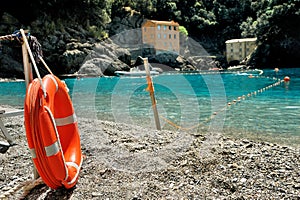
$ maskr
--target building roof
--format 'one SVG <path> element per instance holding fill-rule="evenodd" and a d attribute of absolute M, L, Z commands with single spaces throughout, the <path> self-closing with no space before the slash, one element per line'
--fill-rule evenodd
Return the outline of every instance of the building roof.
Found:
<path fill-rule="evenodd" d="M 179 26 L 179 24 L 178 23 L 173 21 L 174 20 L 170 21 L 164 21 L 152 20 L 148 20 L 143 24 L 148 23 L 149 23 L 149 22 L 154 24 L 167 25 Z"/>
<path fill-rule="evenodd" d="M 258 39 L 256 38 L 243 38 L 241 39 L 234 39 L 228 40 L 224 43 L 231 43 L 244 42 L 255 41 Z"/>

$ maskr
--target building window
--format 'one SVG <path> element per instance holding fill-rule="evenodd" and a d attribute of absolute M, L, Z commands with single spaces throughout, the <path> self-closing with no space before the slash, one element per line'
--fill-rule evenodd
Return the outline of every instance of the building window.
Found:
<path fill-rule="evenodd" d="M 159 40 L 161 38 L 161 34 L 159 32 L 158 36 Z"/>
<path fill-rule="evenodd" d="M 174 34 L 174 39 L 176 39 L 176 34 Z"/>
<path fill-rule="evenodd" d="M 169 30 L 172 30 L 172 26 L 169 26 Z"/>
<path fill-rule="evenodd" d="M 167 46 L 167 42 L 164 42 L 164 46 Z"/>
<path fill-rule="evenodd" d="M 146 27 L 144 27 L 144 32 L 146 32 Z"/>
<path fill-rule="evenodd" d="M 169 39 L 171 39 L 172 35 L 170 33 L 169 35 Z"/>
<path fill-rule="evenodd" d="M 165 33 L 164 35 L 164 39 L 168 38 L 167 37 Z"/>
<path fill-rule="evenodd" d="M 161 28 L 161 26 L 159 25 L 157 25 L 157 29 L 160 30 Z"/>
<path fill-rule="evenodd" d="M 168 29 L 167 28 L 166 24 L 165 26 L 164 24 L 164 30 Z"/>
<path fill-rule="evenodd" d="M 177 28 L 178 27 L 174 26 L 174 30 L 177 30 Z"/>

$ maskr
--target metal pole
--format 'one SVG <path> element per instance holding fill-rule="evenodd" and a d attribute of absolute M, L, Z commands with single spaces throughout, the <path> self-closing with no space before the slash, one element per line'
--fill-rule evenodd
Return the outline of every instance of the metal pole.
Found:
<path fill-rule="evenodd" d="M 154 92 L 154 88 L 152 80 L 148 63 L 148 58 L 143 58 L 145 70 L 146 70 L 146 78 L 148 86 L 147 89 L 149 91 L 152 103 L 152 107 L 154 115 L 155 122 L 157 130 L 161 130 L 160 122 L 158 113 L 157 109 L 155 96 Z"/>

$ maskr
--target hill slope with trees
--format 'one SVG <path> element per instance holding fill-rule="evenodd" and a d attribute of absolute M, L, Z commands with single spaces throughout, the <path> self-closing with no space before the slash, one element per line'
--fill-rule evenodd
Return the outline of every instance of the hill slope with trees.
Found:
<path fill-rule="evenodd" d="M 52 66 L 57 66 L 53 71 L 59 73 L 73 73 L 77 71 L 95 43 L 100 42 L 116 34 L 125 29 L 139 28 L 144 19 L 173 20 L 186 28 L 190 37 L 202 45 L 210 55 L 216 55 L 225 67 L 225 41 L 229 39 L 251 37 L 258 37 L 258 48 L 249 61 L 250 65 L 261 68 L 288 67 L 300 67 L 300 2 L 296 0 L 264 0 L 260 1 L 244 0 L 191 0 L 187 1 L 175 0 L 109 0 L 105 1 L 93 0 L 62 0 L 58 1 L 24 0 L 8 1 L 6 5 L 2 5 L 0 9 L 0 35 L 7 35 L 21 28 L 26 29 L 40 41 L 47 61 Z M 22 63 L 18 42 L 1 41 L 0 68 L 2 72 L 7 71 L 12 62 L 21 69 Z M 134 23 L 125 19 L 136 17 Z M 15 76 L 22 76 L 18 69 Z M 9 76 L 7 73 L 1 73 L 2 76 Z M 82 54 L 76 54 L 77 50 Z"/>

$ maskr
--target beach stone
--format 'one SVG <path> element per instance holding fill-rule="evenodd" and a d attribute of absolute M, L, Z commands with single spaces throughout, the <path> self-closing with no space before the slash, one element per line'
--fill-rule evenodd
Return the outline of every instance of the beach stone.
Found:
<path fill-rule="evenodd" d="M 298 189 L 300 189 L 300 184 L 295 184 L 293 187 L 293 188 Z"/>
<path fill-rule="evenodd" d="M 246 143 L 244 147 L 247 148 L 252 148 L 253 146 L 253 144 L 251 143 Z"/>
<path fill-rule="evenodd" d="M 101 193 L 93 192 L 92 193 L 92 197 L 99 197 L 103 196 Z"/>
<path fill-rule="evenodd" d="M 244 183 L 248 180 L 245 178 L 241 178 L 240 181 L 242 183 Z"/>

